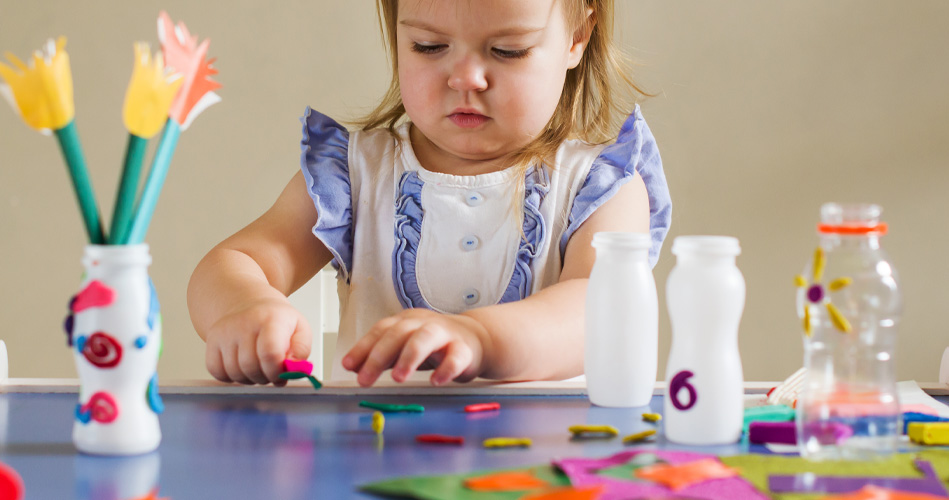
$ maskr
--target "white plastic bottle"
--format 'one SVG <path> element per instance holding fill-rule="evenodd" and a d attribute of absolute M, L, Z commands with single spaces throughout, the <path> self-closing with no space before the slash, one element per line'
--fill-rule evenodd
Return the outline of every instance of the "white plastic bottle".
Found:
<path fill-rule="evenodd" d="M 741 249 L 736 238 L 720 236 L 680 236 L 675 239 L 671 250 L 678 259 L 667 281 L 667 303 L 672 329 L 672 343 L 666 371 L 667 392 L 664 401 L 664 427 L 666 438 L 674 442 L 693 445 L 731 444 L 740 438 L 743 421 L 743 375 L 737 340 L 739 325 L 745 301 L 745 281 L 734 261 Z"/>
<path fill-rule="evenodd" d="M 585 371 L 589 398 L 594 405 L 609 407 L 634 407 L 648 405 L 652 397 L 657 375 L 658 339 L 658 305 L 655 281 L 647 259 L 652 238 L 644 233 L 602 232 L 594 234 L 592 245 L 596 250 L 596 259 L 589 281 L 586 300 Z"/>

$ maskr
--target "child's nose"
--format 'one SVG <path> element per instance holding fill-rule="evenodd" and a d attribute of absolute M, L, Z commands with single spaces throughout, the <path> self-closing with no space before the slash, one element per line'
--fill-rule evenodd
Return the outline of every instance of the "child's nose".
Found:
<path fill-rule="evenodd" d="M 448 81 L 449 88 L 459 91 L 482 91 L 486 89 L 488 85 L 485 66 L 477 57 L 471 56 L 466 56 L 457 61 L 451 69 Z"/>

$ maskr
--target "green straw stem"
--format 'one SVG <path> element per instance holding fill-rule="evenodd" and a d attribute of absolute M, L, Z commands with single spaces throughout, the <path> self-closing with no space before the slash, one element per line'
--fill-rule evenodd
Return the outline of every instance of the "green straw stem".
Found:
<path fill-rule="evenodd" d="M 127 239 L 130 229 L 131 219 L 141 172 L 142 164 L 147 144 L 147 139 L 130 133 L 129 136 L 119 188 L 114 207 L 111 228 L 109 232 L 109 244 L 120 244 Z"/>
<path fill-rule="evenodd" d="M 170 165 L 181 129 L 177 122 L 169 118 L 165 126 L 158 146 L 153 159 L 151 168 L 134 214 L 129 235 L 123 244 L 137 244 L 143 242 L 161 190 Z"/>
<path fill-rule="evenodd" d="M 93 188 L 88 173 L 78 134 L 75 125 L 75 119 L 64 127 L 55 131 L 59 143 L 71 177 L 72 182 L 88 237 L 91 244 L 102 244 L 106 241 L 101 225 L 99 213 Z"/>

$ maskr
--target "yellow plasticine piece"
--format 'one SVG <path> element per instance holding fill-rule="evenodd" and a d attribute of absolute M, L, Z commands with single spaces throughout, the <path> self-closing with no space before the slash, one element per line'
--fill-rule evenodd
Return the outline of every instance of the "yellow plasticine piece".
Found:
<path fill-rule="evenodd" d="M 379 411 L 375 411 L 372 415 L 372 427 L 373 431 L 377 434 L 382 434 L 385 424 L 385 419 L 383 414 Z"/>
<path fill-rule="evenodd" d="M 588 434 L 604 434 L 610 436 L 616 436 L 620 433 L 616 428 L 610 425 L 575 425 L 568 428 L 569 432 L 575 435 Z"/>
<path fill-rule="evenodd" d="M 833 291 L 837 291 L 844 288 L 848 286 L 852 283 L 852 279 L 848 277 L 842 277 L 831 281 L 828 285 L 829 290 Z"/>
<path fill-rule="evenodd" d="M 643 412 L 642 417 L 644 421 L 652 422 L 656 422 L 660 421 L 663 417 L 659 414 L 655 413 L 644 413 Z"/>
<path fill-rule="evenodd" d="M 848 320 L 843 315 L 836 306 L 829 302 L 825 304 L 828 312 L 835 327 L 839 330 L 845 333 L 849 333 L 852 331 L 852 327 Z"/>
<path fill-rule="evenodd" d="M 794 279 L 795 286 L 801 288 L 808 286 L 808 284 L 805 278 L 801 275 L 796 275 Z"/>
<path fill-rule="evenodd" d="M 147 139 L 152 137 L 160 131 L 167 121 L 171 103 L 183 81 L 179 74 L 166 70 L 162 54 L 158 51 L 152 59 L 149 44 L 140 42 L 134 45 L 135 59 L 132 76 L 126 92 L 123 110 L 123 118 L 126 127 L 131 134 Z"/>
<path fill-rule="evenodd" d="M 818 247 L 815 251 L 814 257 L 813 280 L 815 283 L 820 282 L 823 275 L 825 265 L 825 261 L 824 252 L 822 248 Z"/>
<path fill-rule="evenodd" d="M 810 337 L 812 334 L 811 318 L 810 307 L 805 304 L 804 309 L 803 325 L 805 332 L 806 336 Z"/>
<path fill-rule="evenodd" d="M 928 445 L 949 445 L 949 422 L 911 422 L 908 427 L 908 435 L 911 441 L 919 444 Z"/>
<path fill-rule="evenodd" d="M 495 448 L 518 447 L 528 447 L 532 445 L 532 440 L 528 438 L 500 437 L 490 438 L 483 441 L 483 446 L 486 448 Z"/>
<path fill-rule="evenodd" d="M 37 51 L 33 56 L 28 66 L 10 53 L 5 54 L 15 68 L 0 63 L 0 78 L 6 81 L 6 86 L 0 84 L 0 94 L 4 94 L 27 125 L 38 131 L 45 132 L 62 129 L 72 121 L 74 116 L 73 84 L 68 55 L 65 51 L 66 37 L 59 37 L 55 42 L 51 39 L 47 42 L 44 53 Z"/>
<path fill-rule="evenodd" d="M 623 443 L 626 444 L 642 442 L 652 436 L 656 435 L 657 431 L 653 429 L 648 430 L 626 436 L 622 440 Z"/>

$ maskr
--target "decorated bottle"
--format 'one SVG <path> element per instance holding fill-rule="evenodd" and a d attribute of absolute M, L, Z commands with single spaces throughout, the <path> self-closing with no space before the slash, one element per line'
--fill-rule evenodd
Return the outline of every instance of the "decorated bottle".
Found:
<path fill-rule="evenodd" d="M 601 232 L 594 235 L 592 244 L 596 251 L 596 259 L 589 280 L 586 301 L 586 320 L 584 363 L 589 398 L 594 405 L 609 407 L 632 407 L 648 405 L 652 397 L 657 375 L 658 339 L 658 306 L 655 282 L 648 260 L 651 237 L 643 233 Z"/>
<path fill-rule="evenodd" d="M 738 331 L 745 300 L 745 281 L 735 262 L 740 250 L 738 239 L 722 236 L 680 236 L 673 241 L 672 252 L 678 259 L 667 280 L 667 304 L 672 330 L 672 342 L 666 369 L 667 392 L 664 401 L 664 427 L 666 438 L 674 442 L 693 445 L 731 444 L 739 439 L 742 431 L 744 406 L 743 375 L 738 346 Z"/>
<path fill-rule="evenodd" d="M 147 244 L 133 245 L 87 245 L 82 261 L 85 271 L 79 292 L 69 303 L 70 314 L 66 321 L 68 343 L 72 347 L 80 384 L 79 401 L 75 407 L 73 441 L 79 451 L 92 454 L 109 455 L 131 455 L 149 452 L 157 448 L 161 439 L 158 415 L 164 408 L 158 392 L 157 363 L 161 348 L 161 319 L 155 289 L 147 273 L 151 260 Z"/>
<path fill-rule="evenodd" d="M 826 203 L 821 208 L 821 221 L 818 226 L 819 244 L 812 260 L 797 278 L 797 310 L 803 322 L 805 375 L 797 405 L 797 438 L 800 454 L 810 459 L 867 459 L 896 452 L 902 429 L 895 371 L 896 334 L 902 308 L 897 274 L 880 244 L 880 237 L 886 233 L 887 226 L 879 220 L 882 210 L 878 205 Z"/>

